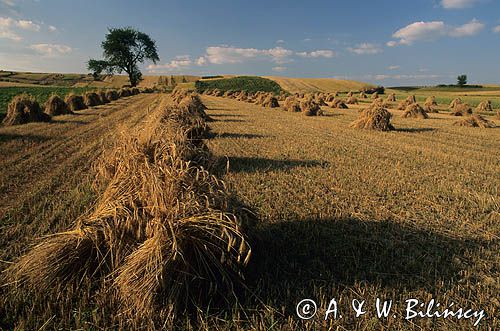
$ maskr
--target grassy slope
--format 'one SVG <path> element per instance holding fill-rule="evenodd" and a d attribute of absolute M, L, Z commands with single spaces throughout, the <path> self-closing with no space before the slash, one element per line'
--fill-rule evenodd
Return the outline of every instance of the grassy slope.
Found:
<path fill-rule="evenodd" d="M 346 80 L 341 80 L 330 78 L 291 78 L 270 76 L 268 77 L 263 77 L 276 81 L 284 89 L 292 93 L 299 92 L 313 92 L 320 91 L 324 92 L 343 91 L 358 90 L 364 87 L 372 85 L 366 83 Z"/>
<path fill-rule="evenodd" d="M 230 168 L 227 180 L 241 200 L 259 213 L 260 221 L 254 231 L 257 241 L 249 285 L 270 310 L 263 309 L 259 304 L 243 303 L 244 307 L 258 309 L 249 313 L 253 329 L 278 329 L 317 330 L 323 327 L 345 330 L 376 330 L 380 329 L 403 330 L 438 329 L 469 330 L 472 325 L 470 321 L 436 320 L 428 323 L 424 320 L 404 321 L 402 317 L 404 300 L 411 298 L 423 300 L 437 299 L 443 303 L 484 309 L 491 317 L 481 325 L 495 329 L 499 321 L 490 319 L 498 307 L 499 274 L 498 237 L 500 233 L 498 187 L 500 183 L 500 163 L 495 151 L 500 149 L 500 129 L 484 130 L 451 126 L 456 119 L 445 114 L 432 114 L 429 120 L 402 119 L 400 111 L 395 111 L 394 125 L 401 131 L 384 133 L 352 129 L 348 126 L 358 115 L 356 109 L 328 111 L 328 117 L 307 118 L 302 115 L 263 108 L 241 102 L 205 96 L 211 117 L 218 120 L 210 125 L 218 136 L 208 146 L 219 156 L 227 156 Z M 342 320 L 325 322 L 319 317 L 308 322 L 300 322 L 295 315 L 295 305 L 304 298 L 313 298 L 325 308 L 331 298 L 341 299 Z M 372 310 L 363 318 L 354 318 L 348 307 L 351 299 L 365 299 L 372 308 L 377 297 L 395 300 L 397 319 L 377 320 Z"/>
<path fill-rule="evenodd" d="M 98 87 L 119 88 L 125 85 L 129 84 L 127 75 L 119 75 L 109 76 L 100 81 L 93 81 L 92 77 L 85 74 L 69 74 L 47 73 L 12 72 L 8 71 L 0 71 L 0 83 L 4 86 L 9 83 L 13 86 L 20 84 L 26 84 L 57 86 L 92 87 Z M 158 83 L 161 76 L 145 76 L 139 85 L 141 87 L 151 87 Z M 185 75 L 173 75 L 174 79 L 179 83 L 183 81 L 192 82 L 196 81 L 200 77 Z M 162 77 L 171 77 L 169 74 Z"/>

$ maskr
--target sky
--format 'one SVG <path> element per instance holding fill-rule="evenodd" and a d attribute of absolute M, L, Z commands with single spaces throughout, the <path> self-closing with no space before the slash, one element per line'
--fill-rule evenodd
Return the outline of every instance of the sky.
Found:
<path fill-rule="evenodd" d="M 283 0 L 196 0 L 140 1 L 118 0 L 0 0 L 0 70 L 43 72 L 86 73 L 86 61 L 92 58 L 100 59 L 103 51 L 100 47 L 108 28 L 130 26 L 148 34 L 156 41 L 160 57 L 158 64 L 146 63 L 141 66 L 144 75 L 171 75 L 182 74 L 205 75 L 227 74 L 299 77 L 330 77 L 356 80 L 388 86 L 454 84 L 458 74 L 468 74 L 469 83 L 488 84 L 500 84 L 500 0 L 361 0 L 355 1 Z"/>

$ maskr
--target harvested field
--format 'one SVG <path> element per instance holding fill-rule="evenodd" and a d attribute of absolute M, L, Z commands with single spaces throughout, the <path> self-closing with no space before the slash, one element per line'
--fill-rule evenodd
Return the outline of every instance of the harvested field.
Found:
<path fill-rule="evenodd" d="M 494 152 L 500 148 L 500 130 L 452 126 L 457 118 L 444 114 L 434 114 L 425 121 L 401 117 L 402 111 L 390 109 L 395 130 L 390 132 L 359 130 L 348 127 L 365 105 L 352 105 L 352 109 L 334 109 L 323 107 L 324 117 L 307 117 L 300 113 L 273 110 L 265 111 L 258 105 L 226 98 L 201 96 L 207 113 L 214 121 L 210 123 L 212 139 L 207 140 L 208 148 L 222 164 L 221 174 L 235 200 L 257 216 L 252 225 L 246 228 L 252 248 L 252 258 L 245 274 L 245 286 L 235 310 L 216 309 L 194 314 L 197 326 L 185 320 L 177 321 L 179 329 L 257 330 L 272 329 L 317 330 L 325 327 L 323 319 L 303 321 L 296 318 L 295 306 L 302 299 L 311 297 L 324 306 L 333 298 L 342 298 L 341 307 L 346 310 L 351 299 L 365 299 L 371 306 L 377 297 L 390 298 L 398 308 L 409 298 L 436 298 L 441 302 L 483 309 L 489 314 L 495 313 L 497 306 L 499 256 L 498 185 L 500 178 L 500 163 Z M 70 115 L 55 117 L 53 123 L 32 123 L 21 126 L 0 128 L 0 152 L 8 157 L 0 161 L 4 170 L 0 176 L 0 261 L 11 261 L 25 252 L 39 237 L 71 228 L 73 221 L 93 208 L 101 188 L 91 186 L 95 175 L 90 163 L 112 144 L 109 138 L 118 132 L 127 132 L 145 122 L 152 106 L 169 100 L 154 94 L 142 94 Z M 31 323 L 51 329 L 85 329 L 89 324 L 111 329 L 117 319 L 109 320 L 108 308 L 90 303 L 74 307 L 74 316 L 62 318 L 49 310 L 43 320 L 33 322 L 39 315 L 31 315 Z M 385 327 L 388 321 L 347 315 L 342 319 L 330 319 L 326 325 L 330 329 L 376 329 Z M 439 319 L 431 325 L 438 329 L 469 330 L 472 321 Z M 389 326 L 394 330 L 427 329 L 426 320 L 416 320 L 409 324 L 399 315 Z M 484 324 L 493 328 L 499 324 L 489 315 Z"/>
<path fill-rule="evenodd" d="M 391 110 L 396 131 L 382 132 L 352 129 L 347 126 L 359 115 L 351 110 L 327 111 L 325 117 L 306 117 L 291 112 L 259 112 L 257 106 L 226 99 L 203 97 L 209 113 L 216 121 L 210 127 L 219 136 L 209 142 L 210 149 L 220 156 L 228 158 L 229 172 L 226 179 L 243 202 L 257 212 L 260 218 L 256 231 L 261 240 L 254 250 L 254 267 L 250 282 L 253 291 L 270 309 L 250 313 L 250 328 L 317 330 L 326 326 L 322 320 L 303 322 L 295 318 L 295 304 L 305 298 L 314 298 L 325 305 L 333 298 L 343 298 L 342 308 L 347 309 L 351 299 L 364 298 L 371 306 L 377 297 L 391 298 L 399 308 L 409 298 L 436 298 L 442 302 L 463 306 L 479 306 L 492 314 L 497 310 L 499 251 L 499 200 L 497 191 L 500 180 L 500 162 L 493 151 L 500 149 L 500 130 L 454 127 L 455 118 L 435 113 L 426 121 L 401 118 L 402 111 Z M 379 329 L 387 325 L 387 321 L 367 318 L 360 320 L 348 315 L 345 319 L 328 321 L 327 327 L 333 329 Z M 471 328 L 470 322 L 439 319 L 432 322 L 432 328 L 466 330 Z M 389 325 L 393 330 L 428 329 L 429 325 L 421 320 L 409 325 L 399 316 Z M 498 321 L 489 319 L 485 324 L 490 327 L 498 326 Z"/>

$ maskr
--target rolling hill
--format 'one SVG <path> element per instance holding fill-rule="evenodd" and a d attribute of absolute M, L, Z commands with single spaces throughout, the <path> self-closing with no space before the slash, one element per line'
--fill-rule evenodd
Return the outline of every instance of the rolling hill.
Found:
<path fill-rule="evenodd" d="M 359 90 L 364 87 L 371 86 L 373 85 L 361 82 L 346 80 L 342 80 L 331 78 L 293 78 L 270 76 L 263 77 L 270 79 L 276 82 L 284 89 L 292 93 L 299 92 L 323 92 Z"/>

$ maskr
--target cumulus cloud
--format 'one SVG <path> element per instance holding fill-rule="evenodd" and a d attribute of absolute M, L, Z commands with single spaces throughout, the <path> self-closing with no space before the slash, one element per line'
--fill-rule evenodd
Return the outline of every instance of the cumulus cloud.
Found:
<path fill-rule="evenodd" d="M 386 80 L 390 79 L 397 80 L 413 80 L 434 79 L 442 77 L 441 75 L 429 74 L 430 75 L 414 74 L 405 74 L 393 75 L 381 74 L 377 74 L 375 75 L 366 75 L 362 78 L 373 80 Z"/>
<path fill-rule="evenodd" d="M 394 33 L 392 37 L 399 40 L 397 41 L 389 41 L 386 45 L 390 47 L 393 47 L 397 45 L 410 45 L 418 41 L 430 41 L 435 40 L 441 37 L 449 36 L 454 37 L 464 37 L 476 35 L 484 29 L 485 25 L 474 18 L 473 20 L 461 26 L 455 27 L 447 25 L 442 21 L 422 22 L 416 22 L 400 29 Z"/>
<path fill-rule="evenodd" d="M 500 33 L 500 25 L 499 25 L 495 27 L 493 29 L 494 34 L 495 33 Z"/>
<path fill-rule="evenodd" d="M 69 53 L 73 50 L 70 46 L 58 44 L 34 44 L 29 47 L 29 48 L 42 55 L 43 56 L 50 57 L 54 57 L 64 55 Z"/>
<path fill-rule="evenodd" d="M 296 54 L 301 57 L 308 58 L 321 58 L 319 57 L 327 58 L 331 58 L 335 56 L 335 52 L 331 50 L 314 50 L 316 51 L 306 52 L 297 52 Z"/>
<path fill-rule="evenodd" d="M 17 34 L 7 29 L 4 29 L 0 28 L 0 38 L 8 39 L 14 41 L 19 41 L 23 39 Z"/>
<path fill-rule="evenodd" d="M 360 44 L 359 44 L 354 47 L 349 47 L 348 50 L 349 51 L 356 54 L 361 55 L 370 55 L 377 54 L 382 52 L 382 50 L 379 45 L 374 44 L 370 43 L 362 43 Z"/>
<path fill-rule="evenodd" d="M 449 33 L 451 37 L 460 37 L 473 36 L 477 34 L 483 30 L 485 26 L 484 24 L 475 19 L 472 20 L 472 21 L 463 25 L 462 26 L 451 29 Z"/>
<path fill-rule="evenodd" d="M 286 71 L 287 68 L 282 66 L 275 66 L 277 67 L 273 67 L 272 70 L 276 72 L 282 72 Z"/>
<path fill-rule="evenodd" d="M 17 20 L 10 17 L 0 17 L 0 38 L 4 38 L 9 39 L 15 41 L 19 41 L 23 39 L 18 33 L 20 30 L 36 32 L 40 31 L 40 25 L 35 23 L 30 20 Z"/>
<path fill-rule="evenodd" d="M 152 64 L 147 67 L 150 71 L 154 72 L 155 71 L 164 69 L 171 70 L 186 68 L 192 65 L 193 63 L 189 56 L 187 55 L 181 55 L 174 58 L 174 59 L 167 63 L 163 64 Z"/>
<path fill-rule="evenodd" d="M 240 63 L 246 60 L 258 58 L 268 58 L 277 63 L 283 63 L 287 62 L 287 58 L 293 54 L 293 51 L 281 47 L 277 47 L 270 49 L 242 48 L 227 46 L 212 46 L 207 48 L 205 57 L 211 64 L 229 64 Z"/>
<path fill-rule="evenodd" d="M 442 7 L 446 9 L 461 9 L 465 8 L 470 7 L 479 2 L 478 0 L 442 0 L 441 3 Z"/>
<path fill-rule="evenodd" d="M 275 42 L 279 44 L 283 44 L 286 42 L 284 40 L 280 39 Z"/>
<path fill-rule="evenodd" d="M 396 70 L 400 69 L 400 66 L 398 65 L 392 65 L 394 66 L 389 66 L 388 69 L 391 70 Z"/>
<path fill-rule="evenodd" d="M 55 26 L 50 25 L 49 24 L 48 29 L 50 32 L 54 32 L 58 30 L 57 29 Z"/>
<path fill-rule="evenodd" d="M 196 64 L 200 66 L 201 66 L 205 65 L 207 61 L 205 57 L 201 56 L 203 57 L 199 57 L 196 61 Z"/>
<path fill-rule="evenodd" d="M 30 20 L 16 20 L 12 18 L 8 17 L 0 17 L 0 27 L 5 28 L 11 28 L 15 27 L 20 29 L 34 31 L 39 31 L 41 26 L 37 24 Z"/>

